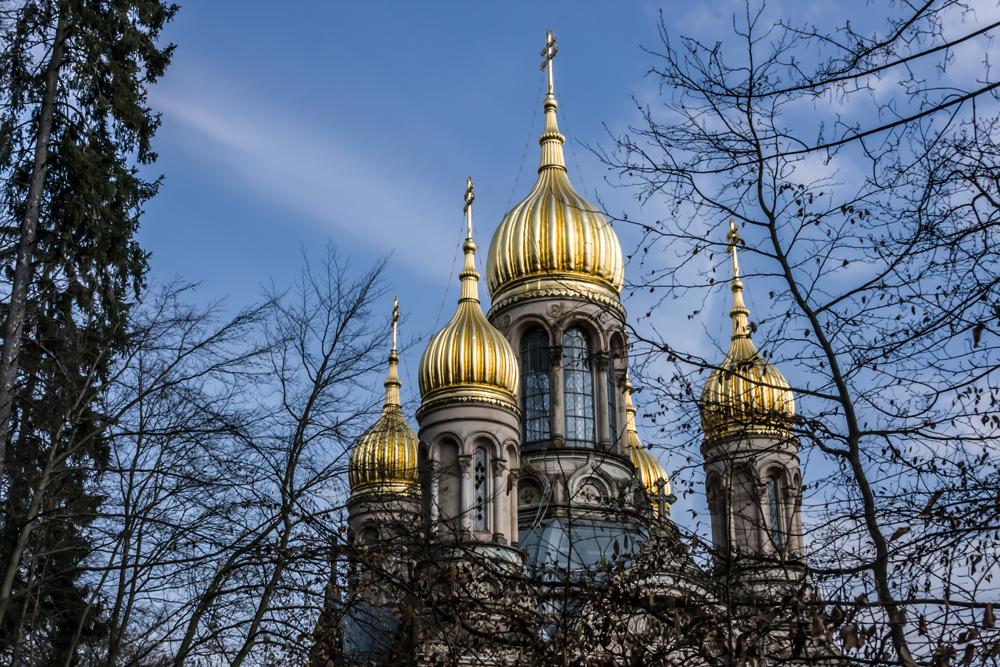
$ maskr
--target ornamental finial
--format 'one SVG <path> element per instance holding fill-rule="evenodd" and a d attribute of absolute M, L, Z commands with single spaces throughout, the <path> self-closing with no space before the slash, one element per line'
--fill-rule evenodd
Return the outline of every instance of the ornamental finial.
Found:
<path fill-rule="evenodd" d="M 737 246 L 740 242 L 741 238 L 738 232 L 738 227 L 732 218 L 729 219 L 729 230 L 726 237 L 728 243 L 727 252 L 732 256 L 733 274 L 734 278 L 739 278 L 739 270 L 737 258 Z"/>
<path fill-rule="evenodd" d="M 733 278 L 731 288 L 734 297 L 733 308 L 730 312 L 733 323 L 733 340 L 740 339 L 749 339 L 750 333 L 748 316 L 749 312 L 746 307 L 743 298 L 743 284 L 739 277 L 739 268 L 737 258 L 737 246 L 741 243 L 741 238 L 738 232 L 738 227 L 731 217 L 729 223 L 729 230 L 726 237 L 728 243 L 727 251 L 732 257 Z"/>
<path fill-rule="evenodd" d="M 552 34 L 551 30 L 547 30 L 546 45 L 541 54 L 543 61 L 540 68 L 542 70 L 547 70 L 547 74 L 548 94 L 553 94 L 553 76 L 552 61 L 558 51 L 558 46 L 555 45 L 556 37 Z"/>
<path fill-rule="evenodd" d="M 386 392 L 385 406 L 396 406 L 400 405 L 400 391 L 401 383 L 399 379 L 397 367 L 399 362 L 399 356 L 397 352 L 397 328 L 399 317 L 399 310 L 398 297 L 394 297 L 394 304 L 391 321 L 392 337 L 392 348 L 388 356 L 389 368 L 388 375 L 384 385 Z"/>

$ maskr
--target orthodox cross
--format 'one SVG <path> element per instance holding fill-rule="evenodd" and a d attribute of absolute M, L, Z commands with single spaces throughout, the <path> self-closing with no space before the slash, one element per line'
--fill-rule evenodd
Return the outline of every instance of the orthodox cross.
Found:
<path fill-rule="evenodd" d="M 471 207 L 475 197 L 473 190 L 473 183 L 471 177 L 468 177 L 467 188 L 464 199 L 465 203 L 466 201 L 463 211 L 467 217 L 467 238 L 472 238 L 472 220 Z"/>
<path fill-rule="evenodd" d="M 399 312 L 398 297 L 394 297 L 394 305 L 391 322 L 392 332 L 392 351 L 396 352 L 397 334 L 397 325 L 399 318 Z"/>
<path fill-rule="evenodd" d="M 541 53 L 543 60 L 540 69 L 547 70 L 548 94 L 553 94 L 553 78 L 552 61 L 558 51 L 558 46 L 555 45 L 556 37 L 552 34 L 551 30 L 547 30 L 546 46 Z"/>
<path fill-rule="evenodd" d="M 734 278 L 739 278 L 739 271 L 737 259 L 737 246 L 740 242 L 741 238 L 738 232 L 738 228 L 732 218 L 730 218 L 729 225 L 729 230 L 726 236 L 728 244 L 727 251 L 732 257 Z"/>

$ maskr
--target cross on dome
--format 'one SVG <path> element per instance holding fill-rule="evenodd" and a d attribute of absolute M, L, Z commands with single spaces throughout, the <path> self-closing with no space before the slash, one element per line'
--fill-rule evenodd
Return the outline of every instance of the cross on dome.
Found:
<path fill-rule="evenodd" d="M 392 351 L 396 352 L 397 336 L 397 326 L 399 318 L 399 310 L 398 297 L 394 297 L 394 307 L 392 313 L 391 325 L 392 329 Z"/>
<path fill-rule="evenodd" d="M 544 58 L 540 68 L 547 71 L 548 94 L 553 94 L 553 75 L 552 62 L 558 51 L 558 46 L 555 45 L 556 37 L 552 34 L 551 30 L 547 30 L 546 45 L 540 55 Z"/>
<path fill-rule="evenodd" d="M 473 180 L 469 176 L 467 182 L 467 189 L 464 197 L 465 205 L 463 211 L 467 217 L 467 238 L 472 238 L 472 219 L 471 210 L 472 204 L 475 198 Z"/>
<path fill-rule="evenodd" d="M 738 227 L 732 218 L 729 219 L 729 230 L 726 236 L 728 244 L 727 251 L 732 257 L 734 278 L 739 278 L 739 271 L 737 259 L 737 246 L 740 242 L 741 238 L 738 232 Z"/>

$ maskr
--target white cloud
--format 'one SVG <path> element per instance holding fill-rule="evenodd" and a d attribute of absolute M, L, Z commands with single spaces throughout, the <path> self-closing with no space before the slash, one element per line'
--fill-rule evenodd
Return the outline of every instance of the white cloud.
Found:
<path fill-rule="evenodd" d="M 174 76 L 152 90 L 152 105 L 164 113 L 165 122 L 185 125 L 183 148 L 218 174 L 219 181 L 244 193 L 248 182 L 262 203 L 275 204 L 289 213 L 285 219 L 273 221 L 279 233 L 294 233 L 288 226 L 311 225 L 327 230 L 332 238 L 378 252 L 399 248 L 395 260 L 440 280 L 440 262 L 450 262 L 453 248 L 440 240 L 454 235 L 450 223 L 454 207 L 447 208 L 431 187 L 400 167 L 406 164 L 389 158 L 383 152 L 366 145 L 366 136 L 350 135 L 350 125 L 323 117 L 305 126 L 290 121 L 310 115 L 301 109 L 285 114 L 264 94 L 218 83 L 226 79 L 206 67 L 181 62 L 174 64 Z M 183 80 L 183 88 L 170 83 Z M 335 135 L 336 127 L 346 131 Z"/>

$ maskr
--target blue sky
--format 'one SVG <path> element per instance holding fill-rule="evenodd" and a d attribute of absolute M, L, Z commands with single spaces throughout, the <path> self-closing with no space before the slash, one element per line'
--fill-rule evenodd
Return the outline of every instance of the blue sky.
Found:
<path fill-rule="evenodd" d="M 200 294 L 206 301 L 226 296 L 232 309 L 254 302 L 264 284 L 289 285 L 300 271 L 302 248 L 315 258 L 330 239 L 364 268 L 381 254 L 393 252 L 389 278 L 406 317 L 403 337 L 430 335 L 452 315 L 457 297 L 456 251 L 463 239 L 462 199 L 467 174 L 476 181 L 475 230 L 483 264 L 491 235 L 505 212 L 528 193 L 536 176 L 544 74 L 538 70 L 546 29 L 554 30 L 561 50 L 554 65 L 562 131 L 570 139 L 566 153 L 572 182 L 589 199 L 620 207 L 631 205 L 627 194 L 603 186 L 604 169 L 583 145 L 608 142 L 603 123 L 618 131 L 635 118 L 633 95 L 645 96 L 652 84 L 643 77 L 653 60 L 640 48 L 658 44 L 659 5 L 643 3 L 265 3 L 198 2 L 184 5 L 165 36 L 179 46 L 171 68 L 150 94 L 151 105 L 164 115 L 156 143 L 164 185 L 159 195 L 147 205 L 139 239 L 152 254 L 152 278 L 163 281 L 177 275 L 202 284 Z M 404 395 L 414 393 L 421 342 L 403 359 Z M 624 247 L 629 247 L 633 229 L 618 229 Z M 488 308 L 485 283 L 480 296 Z"/>
<path fill-rule="evenodd" d="M 604 182 L 607 171 L 584 145 L 611 145 L 607 131 L 622 132 L 639 119 L 633 100 L 655 104 L 661 92 L 646 73 L 657 61 L 642 48 L 658 49 L 661 7 L 668 32 L 713 42 L 732 36 L 733 15 L 745 11 L 742 2 L 543 2 L 468 3 L 450 2 L 200 2 L 184 5 L 165 35 L 179 46 L 167 76 L 150 92 L 150 104 L 164 116 L 155 146 L 161 157 L 155 168 L 166 177 L 160 194 L 147 205 L 139 240 L 152 254 L 152 279 L 165 280 L 178 276 L 201 283 L 200 297 L 209 302 L 225 296 L 232 311 L 256 301 L 265 285 L 289 286 L 301 271 L 303 250 L 316 259 L 331 240 L 363 270 L 382 254 L 393 253 L 388 278 L 405 316 L 402 339 L 421 338 L 402 358 L 403 399 L 416 396 L 416 369 L 425 340 L 454 313 L 464 223 L 462 209 L 466 175 L 476 181 L 475 228 L 481 268 L 490 239 L 504 213 L 528 193 L 536 176 L 544 78 L 539 66 L 546 28 L 557 34 L 560 50 L 554 68 L 570 178 L 580 193 L 616 212 L 656 219 L 663 211 L 655 200 L 639 208 L 629 193 Z M 642 325 L 669 331 L 674 346 L 721 360 L 720 344 L 728 347 L 730 295 L 718 290 L 703 303 L 701 321 L 688 322 L 677 314 L 687 307 L 661 308 Z M 885 27 L 877 6 L 826 2 L 775 2 L 764 19 L 769 24 L 780 18 L 832 27 L 849 18 L 857 29 Z M 748 281 L 746 295 L 752 314 L 768 309 L 763 282 Z M 639 242 L 634 227 L 616 226 L 626 254 Z M 633 324 L 648 307 L 638 296 L 624 300 Z M 832 105 L 802 110 L 811 124 L 820 113 L 850 113 Z M 705 221 L 707 232 L 724 236 L 723 221 Z M 981 59 L 982 50 L 965 53 L 968 69 Z M 641 432 L 647 444 L 665 435 Z M 685 462 L 663 460 L 671 472 Z M 372 391 L 381 391 L 381 378 L 372 378 Z M 997 13 L 992 2 L 980 12 Z M 488 309 L 485 284 L 479 294 Z"/>

